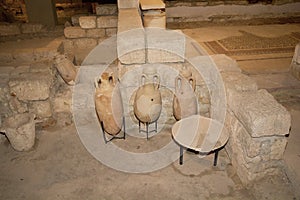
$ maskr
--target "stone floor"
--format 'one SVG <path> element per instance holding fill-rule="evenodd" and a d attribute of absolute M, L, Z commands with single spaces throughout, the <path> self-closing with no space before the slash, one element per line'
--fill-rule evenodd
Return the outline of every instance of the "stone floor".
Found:
<path fill-rule="evenodd" d="M 295 80 L 288 72 L 293 53 L 270 55 L 255 55 L 235 57 L 244 73 L 248 74 L 256 80 L 260 88 L 267 88 L 292 114 L 292 128 L 284 158 L 286 168 L 284 173 L 279 176 L 272 176 L 255 182 L 247 187 L 243 186 L 231 166 L 225 151 L 220 152 L 218 166 L 212 167 L 213 154 L 201 159 L 195 154 L 187 151 L 184 156 L 184 165 L 180 166 L 177 161 L 162 169 L 151 173 L 133 174 L 118 171 L 108 167 L 96 160 L 83 146 L 78 136 L 74 125 L 62 127 L 53 127 L 37 130 L 37 142 L 33 150 L 21 153 L 13 151 L 7 140 L 0 145 L 0 199 L 217 199 L 235 200 L 240 199 L 279 199 L 300 199 L 299 189 L 300 177 L 300 145 L 300 127 L 298 122 L 300 118 L 300 81 Z M 265 37 L 275 37 L 300 30 L 300 24 L 288 24 L 284 25 L 203 27 L 195 29 L 185 29 L 184 32 L 201 43 L 239 35 L 241 30 Z M 130 146 L 139 152 L 141 147 L 150 144 L 144 139 L 140 139 Z M 27 42 L 26 50 L 33 48 L 37 45 Z M 166 134 L 170 134 L 170 128 L 162 131 Z M 1 48 L 1 54 L 5 49 Z"/>

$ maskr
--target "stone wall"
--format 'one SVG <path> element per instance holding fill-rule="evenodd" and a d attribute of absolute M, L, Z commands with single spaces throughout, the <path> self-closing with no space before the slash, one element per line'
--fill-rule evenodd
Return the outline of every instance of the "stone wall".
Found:
<path fill-rule="evenodd" d="M 265 177 L 267 175 L 279 173 L 283 170 L 283 154 L 288 141 L 286 137 L 289 133 L 291 124 L 291 117 L 288 111 L 274 99 L 274 97 L 265 90 L 258 90 L 255 81 L 249 77 L 239 72 L 234 72 L 226 70 L 221 73 L 225 85 L 227 100 L 227 114 L 225 122 L 225 127 L 230 131 L 230 138 L 225 148 L 231 160 L 232 164 L 241 180 L 245 184 L 251 183 L 251 181 Z"/>
<path fill-rule="evenodd" d="M 61 36 L 63 31 L 61 27 L 47 27 L 41 24 L 35 23 L 0 23 L 0 42 L 7 41 L 11 40 L 14 41 L 17 39 L 24 39 L 40 37 L 54 37 Z"/>
<path fill-rule="evenodd" d="M 80 15 L 76 15 L 72 17 L 72 26 L 66 27 L 64 30 L 64 34 L 65 38 L 64 45 L 65 52 L 73 52 L 77 49 L 87 49 L 91 50 L 104 40 L 109 37 L 117 33 L 117 19 L 118 21 L 117 13 L 117 9 L 116 5 L 99 5 L 96 7 L 97 15 L 93 16 Z"/>
<path fill-rule="evenodd" d="M 166 6 L 166 13 L 167 17 L 168 27 L 188 26 L 190 24 L 183 24 L 189 22 L 192 26 L 197 26 L 196 22 L 201 23 L 209 23 L 213 22 L 217 23 L 232 22 L 236 22 L 248 24 L 253 24 L 287 22 L 298 22 L 300 17 L 300 13 L 298 8 L 300 4 L 300 1 L 273 1 L 272 5 L 260 2 L 260 3 L 251 4 L 247 1 L 242 1 L 167 1 Z"/>
<path fill-rule="evenodd" d="M 59 124 L 64 125 L 72 123 L 71 106 L 71 96 L 72 98 L 71 88 L 67 87 L 63 81 L 59 76 L 56 70 L 52 60 L 45 60 L 13 67 L 0 67 L 0 75 L 1 79 L 0 86 L 0 117 L 2 120 L 10 116 L 21 113 L 34 113 L 37 121 L 41 126 L 49 126 L 56 123 Z"/>

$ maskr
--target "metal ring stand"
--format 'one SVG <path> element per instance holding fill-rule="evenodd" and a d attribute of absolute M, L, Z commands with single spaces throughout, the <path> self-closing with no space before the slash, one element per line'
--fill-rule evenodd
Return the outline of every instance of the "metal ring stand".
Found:
<path fill-rule="evenodd" d="M 105 134 L 111 135 L 110 134 L 106 132 L 104 128 L 103 121 L 100 121 L 100 123 L 102 130 L 103 136 L 105 143 L 106 144 L 111 141 L 115 139 L 124 139 L 125 141 L 126 136 L 125 121 L 125 117 L 123 117 L 123 124 L 121 129 L 119 133 L 122 131 L 122 127 L 123 129 L 123 136 L 121 137 L 113 136 L 109 139 L 107 139 Z"/>
<path fill-rule="evenodd" d="M 139 133 L 143 132 L 146 133 L 147 141 L 149 139 L 148 135 L 150 134 L 148 133 L 155 132 L 157 133 L 157 119 L 155 122 L 149 123 L 148 122 L 144 123 L 139 120 Z M 149 131 L 149 125 L 151 124 L 154 123 L 155 125 L 155 129 L 153 130 Z M 142 130 L 141 127 L 141 123 L 145 124 L 146 126 L 146 130 Z"/>

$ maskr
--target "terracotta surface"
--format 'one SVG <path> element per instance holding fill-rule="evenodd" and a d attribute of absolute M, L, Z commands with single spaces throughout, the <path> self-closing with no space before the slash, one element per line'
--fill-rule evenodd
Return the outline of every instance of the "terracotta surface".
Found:
<path fill-rule="evenodd" d="M 95 104 L 96 110 L 99 120 L 103 122 L 104 130 L 108 133 L 112 135 L 114 135 L 118 134 L 121 130 L 122 125 L 123 109 L 121 95 L 118 87 L 117 87 L 115 82 L 113 78 L 113 74 L 109 74 L 105 71 L 101 76 L 100 80 L 95 83 L 96 87 L 95 96 Z"/>

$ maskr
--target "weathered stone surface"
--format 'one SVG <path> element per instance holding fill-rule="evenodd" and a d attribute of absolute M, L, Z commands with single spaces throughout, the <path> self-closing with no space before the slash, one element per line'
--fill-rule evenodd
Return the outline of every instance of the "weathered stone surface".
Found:
<path fill-rule="evenodd" d="M 50 94 L 50 90 L 52 86 L 53 80 L 52 76 L 48 76 L 50 75 L 46 73 L 36 72 L 38 73 L 23 73 L 17 76 L 13 76 L 9 81 L 10 93 L 16 96 L 19 100 L 24 101 L 44 100 L 48 99 Z"/>
<path fill-rule="evenodd" d="M 89 49 L 93 48 L 97 46 L 97 39 L 91 38 L 82 38 L 80 39 L 75 39 L 73 40 L 74 44 L 74 48 L 83 49 Z"/>
<path fill-rule="evenodd" d="M 51 117 L 52 115 L 51 105 L 48 99 L 44 101 L 34 101 L 30 102 L 29 108 L 29 112 L 32 113 L 34 113 L 39 119 Z"/>
<path fill-rule="evenodd" d="M 300 43 L 298 43 L 295 48 L 295 50 L 291 65 L 290 67 L 292 75 L 299 80 L 300 80 Z"/>
<path fill-rule="evenodd" d="M 161 12 L 160 10 L 155 12 L 151 11 L 146 12 L 145 10 L 143 13 L 143 21 L 144 27 L 152 27 L 161 28 L 165 29 L 166 27 L 166 19 L 165 12 Z"/>
<path fill-rule="evenodd" d="M 44 26 L 41 24 L 28 23 L 24 23 L 22 24 L 21 25 L 21 32 L 27 34 L 35 33 L 39 33 L 43 31 L 44 31 Z"/>
<path fill-rule="evenodd" d="M 250 77 L 239 72 L 223 72 L 225 73 L 221 73 L 222 78 L 226 89 L 233 89 L 237 91 L 256 91 L 258 88 L 256 82 L 251 78 Z"/>
<path fill-rule="evenodd" d="M 146 62 L 145 39 L 145 35 L 141 19 L 137 9 L 120 9 L 118 17 L 118 27 L 117 48 L 118 58 L 122 64 L 141 64 Z"/>
<path fill-rule="evenodd" d="M 231 160 L 233 166 L 236 170 L 239 177 L 243 183 L 243 184 L 247 184 L 253 180 L 258 179 L 267 175 L 276 173 L 282 166 L 283 153 L 285 149 L 286 143 L 286 138 L 281 136 L 276 136 L 255 138 L 251 137 L 247 130 L 231 112 L 228 112 L 226 118 L 225 125 L 230 132 L 230 138 L 225 148 Z"/>
<path fill-rule="evenodd" d="M 115 4 L 98 4 L 96 7 L 96 14 L 99 15 L 103 16 L 104 15 L 117 15 L 118 11 L 117 5 Z"/>
<path fill-rule="evenodd" d="M 86 31 L 86 35 L 87 37 L 96 38 L 100 38 L 105 37 L 106 33 L 105 29 L 101 29 L 97 28 L 98 29 L 87 29 Z"/>
<path fill-rule="evenodd" d="M 219 72 L 242 72 L 238 65 L 236 61 L 229 57 L 224 54 L 218 54 L 214 55 L 210 55 L 210 56 L 212 60 L 216 65 L 219 70 Z"/>
<path fill-rule="evenodd" d="M 238 94 L 236 99 L 231 103 L 230 107 L 237 117 L 245 127 L 249 133 L 253 137 L 257 137 L 277 135 L 284 135 L 288 134 L 291 124 L 291 117 L 288 111 L 274 99 L 274 97 L 265 90 L 260 90 L 256 92 L 242 92 Z"/>
<path fill-rule="evenodd" d="M 106 37 L 110 37 L 117 34 L 117 28 L 107 28 L 106 27 L 105 32 Z"/>
<path fill-rule="evenodd" d="M 62 112 L 69 113 L 71 112 L 72 98 L 72 94 L 71 90 L 66 90 L 61 92 L 60 92 L 56 94 L 54 99 L 53 100 L 53 107 L 52 105 L 53 112 L 58 113 Z"/>
<path fill-rule="evenodd" d="M 97 27 L 100 28 L 116 28 L 118 25 L 118 17 L 116 16 L 101 16 L 97 18 Z"/>
<path fill-rule="evenodd" d="M 165 5 L 164 1 L 160 0 L 139 0 L 140 6 L 142 10 L 150 10 L 161 9 L 165 9 Z"/>
<path fill-rule="evenodd" d="M 79 17 L 79 23 L 81 28 L 85 29 L 89 29 L 96 28 L 96 18 L 98 17 L 94 16 L 83 16 Z"/>
<path fill-rule="evenodd" d="M 13 56 L 11 52 L 0 52 L 0 62 L 2 65 L 8 63 L 12 62 L 13 60 Z"/>
<path fill-rule="evenodd" d="M 47 60 L 43 61 L 38 61 L 30 64 L 29 71 L 30 72 L 34 73 L 37 72 L 44 72 L 50 74 L 48 75 L 53 75 L 55 72 L 55 68 L 53 66 L 53 61 L 51 60 Z"/>
<path fill-rule="evenodd" d="M 73 26 L 79 26 L 79 18 L 86 15 L 84 14 L 75 14 L 77 15 L 73 15 L 71 18 L 71 21 Z"/>
<path fill-rule="evenodd" d="M 86 37 L 86 31 L 78 26 L 73 26 L 75 27 L 66 27 L 64 30 L 64 34 L 66 38 L 81 38 Z"/>
<path fill-rule="evenodd" d="M 15 150 L 20 151 L 26 151 L 30 150 L 33 146 L 35 142 L 35 127 L 34 114 L 25 113 L 23 114 L 17 114 L 5 119 L 4 123 L 3 124 L 4 131 L 10 143 Z"/>
<path fill-rule="evenodd" d="M 120 13 L 120 9 L 125 9 L 134 8 L 138 8 L 139 4 L 139 1 L 137 0 L 118 0 L 118 5 L 119 11 Z"/>
<path fill-rule="evenodd" d="M 16 98 L 18 97 L 13 96 L 9 99 L 9 103 L 10 109 L 11 109 L 13 113 L 24 113 L 28 111 L 28 108 L 26 103 L 22 102 L 21 102 Z"/>
<path fill-rule="evenodd" d="M 65 52 L 72 52 L 74 49 L 74 44 L 73 40 L 69 39 L 67 39 L 63 41 L 63 47 Z"/>
<path fill-rule="evenodd" d="M 17 35 L 21 33 L 19 26 L 19 24 L 10 24 L 6 23 L 8 24 L 1 24 L 0 27 L 0 36 L 4 36 Z"/>
<path fill-rule="evenodd" d="M 157 29 L 147 29 L 146 32 L 147 49 L 147 53 L 148 57 L 147 58 L 149 63 L 154 63 L 175 62 L 184 62 L 185 50 L 185 37 L 182 33 L 178 31 L 174 31 Z"/>
<path fill-rule="evenodd" d="M 16 62 L 23 63 L 30 63 L 35 61 L 34 53 L 34 49 L 26 48 L 28 49 L 17 49 L 13 51 L 13 57 Z"/>

